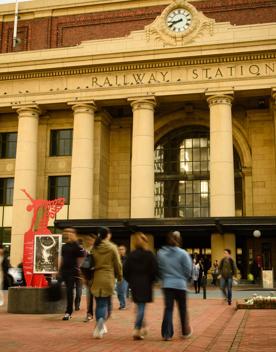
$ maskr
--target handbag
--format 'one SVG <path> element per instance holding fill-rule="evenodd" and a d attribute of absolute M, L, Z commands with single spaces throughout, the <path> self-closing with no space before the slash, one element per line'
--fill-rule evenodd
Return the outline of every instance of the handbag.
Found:
<path fill-rule="evenodd" d="M 82 274 L 86 280 L 91 281 L 93 277 L 95 267 L 95 263 L 93 255 L 90 253 L 88 254 L 87 254 L 82 263 L 80 267 Z"/>

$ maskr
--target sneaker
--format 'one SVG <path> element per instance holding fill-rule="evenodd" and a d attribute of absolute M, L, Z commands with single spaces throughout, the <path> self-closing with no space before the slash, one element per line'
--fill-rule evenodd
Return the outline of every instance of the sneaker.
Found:
<path fill-rule="evenodd" d="M 67 320 L 70 320 L 72 318 L 70 314 L 69 313 L 65 313 L 64 317 L 61 319 L 65 321 Z"/>
<path fill-rule="evenodd" d="M 88 313 L 84 319 L 84 322 L 88 322 L 92 320 L 93 320 L 93 315 L 89 314 Z"/>
<path fill-rule="evenodd" d="M 141 331 L 140 329 L 134 329 L 133 334 L 133 339 L 136 340 L 143 340 L 144 338 L 144 336 L 142 336 Z"/>
<path fill-rule="evenodd" d="M 145 337 L 146 336 L 148 335 L 148 331 L 146 327 L 142 327 L 144 328 L 141 328 L 141 336 Z"/>
<path fill-rule="evenodd" d="M 95 328 L 93 333 L 93 337 L 98 339 L 102 339 L 104 334 L 104 322 L 103 318 L 100 318 L 97 323 L 96 328 Z"/>
<path fill-rule="evenodd" d="M 189 333 L 188 333 L 184 335 L 181 336 L 186 339 L 190 338 L 193 334 L 193 329 L 191 328 Z"/>
<path fill-rule="evenodd" d="M 119 310 L 126 310 L 127 309 L 124 305 L 123 307 L 119 307 Z"/>
<path fill-rule="evenodd" d="M 228 305 L 231 305 L 233 303 L 230 301 L 228 301 Z"/>
<path fill-rule="evenodd" d="M 108 331 L 108 330 L 105 324 L 103 324 L 103 332 L 105 335 Z"/>
<path fill-rule="evenodd" d="M 172 337 L 163 337 L 163 341 L 171 341 L 172 339 Z"/>

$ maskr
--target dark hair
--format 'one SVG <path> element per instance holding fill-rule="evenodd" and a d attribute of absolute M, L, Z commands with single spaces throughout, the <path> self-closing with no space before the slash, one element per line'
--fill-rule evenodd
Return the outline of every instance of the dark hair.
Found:
<path fill-rule="evenodd" d="M 224 251 L 229 252 L 227 253 L 231 254 L 231 250 L 229 249 L 224 249 Z"/>
<path fill-rule="evenodd" d="M 62 230 L 63 232 L 69 229 L 69 230 L 73 230 L 74 233 L 77 234 L 77 229 L 75 227 L 71 226 L 66 226 L 68 227 L 64 227 Z"/>
<path fill-rule="evenodd" d="M 87 236 L 93 239 L 97 239 L 97 235 L 93 233 L 89 233 L 88 235 L 87 233 Z"/>
<path fill-rule="evenodd" d="M 166 236 L 166 241 L 167 245 L 176 247 L 177 246 L 181 246 L 182 242 L 181 235 L 179 231 L 170 231 Z"/>
<path fill-rule="evenodd" d="M 98 230 L 97 234 L 97 238 L 95 242 L 94 247 L 95 247 L 99 246 L 102 241 L 103 240 L 107 238 L 109 233 L 110 235 L 111 233 L 111 232 L 109 228 L 107 227 L 100 227 Z"/>
<path fill-rule="evenodd" d="M 144 234 L 141 232 L 136 232 L 133 236 L 133 241 L 132 239 L 133 247 L 136 249 L 140 249 L 147 250 L 148 248 L 148 237 Z"/>

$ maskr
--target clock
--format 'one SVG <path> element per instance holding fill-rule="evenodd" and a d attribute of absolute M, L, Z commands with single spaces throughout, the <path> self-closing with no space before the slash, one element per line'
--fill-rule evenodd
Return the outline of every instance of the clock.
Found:
<path fill-rule="evenodd" d="M 183 8 L 176 8 L 167 15 L 166 19 L 167 27 L 172 31 L 177 33 L 182 32 L 183 32 L 189 28 L 192 22 L 192 17 L 191 13 L 187 10 Z"/>

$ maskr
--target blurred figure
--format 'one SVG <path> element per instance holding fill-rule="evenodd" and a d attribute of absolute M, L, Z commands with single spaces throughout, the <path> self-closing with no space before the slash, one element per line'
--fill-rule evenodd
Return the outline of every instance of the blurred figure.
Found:
<path fill-rule="evenodd" d="M 92 252 L 95 264 L 94 276 L 91 290 L 96 300 L 96 326 L 93 333 L 94 338 L 102 338 L 107 331 L 105 324 L 105 322 L 110 314 L 111 297 L 113 293 L 115 285 L 115 277 L 120 282 L 122 279 L 122 267 L 121 262 L 117 248 L 114 244 L 110 242 L 111 237 L 111 233 L 110 229 L 106 227 L 99 228 L 99 231 Z"/>
<path fill-rule="evenodd" d="M 126 280 L 123 278 L 124 279 L 120 282 L 117 282 L 116 288 L 118 300 L 119 300 L 119 309 L 122 310 L 126 309 L 126 300 L 128 288 L 128 284 Z M 122 265 L 123 267 L 127 259 L 126 252 L 126 248 L 124 245 L 120 245 L 118 248 Z"/>
<path fill-rule="evenodd" d="M 224 249 L 224 257 L 220 262 L 219 266 L 219 270 L 220 286 L 223 294 L 227 300 L 229 305 L 231 305 L 232 301 L 232 288 L 233 276 L 237 276 L 237 268 L 235 263 L 231 256 L 231 250 L 229 249 Z"/>
<path fill-rule="evenodd" d="M 196 259 L 193 259 L 192 276 L 192 278 L 194 285 L 195 292 L 196 294 L 200 292 L 199 280 L 199 276 L 200 268 L 199 263 L 196 262 Z"/>
<path fill-rule="evenodd" d="M 148 248 L 148 239 L 142 232 L 138 232 L 133 235 L 134 237 L 133 243 L 134 249 L 130 254 L 127 259 L 124 266 L 124 277 L 128 283 L 132 293 L 132 297 L 137 307 L 133 336 L 134 340 L 142 340 L 147 333 L 144 319 L 146 303 L 153 301 L 153 284 L 157 276 L 157 262 L 155 256 Z"/>
<path fill-rule="evenodd" d="M 61 280 L 65 282 L 66 286 L 67 300 L 67 306 L 65 314 L 62 320 L 70 320 L 73 310 L 74 286 L 77 291 L 75 301 L 75 307 L 77 311 L 79 308 L 80 294 L 81 280 L 81 276 L 80 267 L 82 263 L 85 256 L 85 251 L 80 245 L 78 241 L 76 229 L 72 228 L 66 228 L 63 230 L 63 234 L 66 239 L 66 243 L 62 247 L 61 255 L 60 274 Z"/>
<path fill-rule="evenodd" d="M 186 297 L 187 285 L 192 276 L 192 261 L 190 255 L 184 250 L 180 248 L 181 244 L 181 235 L 177 230 L 167 233 L 166 240 L 167 245 L 158 251 L 157 257 L 159 266 L 159 273 L 162 281 L 162 285 L 165 302 L 165 307 L 161 331 L 162 336 L 165 341 L 168 341 L 172 339 L 174 333 L 173 324 L 173 313 L 174 301 L 177 301 L 179 313 L 180 316 L 182 337 L 187 338 L 192 335 L 192 330 L 189 323 L 188 318 Z"/>
<path fill-rule="evenodd" d="M 212 275 L 212 280 L 211 284 L 214 284 L 212 285 L 217 286 L 217 280 L 219 273 L 219 267 L 218 260 L 215 260 L 214 264 L 213 262 Z"/>
<path fill-rule="evenodd" d="M 2 245 L 0 245 L 0 306 L 4 305 L 4 296 L 3 291 L 4 273 L 3 267 L 4 257 L 4 249 Z"/>
<path fill-rule="evenodd" d="M 81 269 L 82 275 L 86 289 L 86 293 L 87 311 L 86 316 L 84 320 L 84 322 L 88 322 L 92 320 L 94 315 L 93 313 L 94 311 L 93 306 L 93 296 L 91 290 L 92 283 L 94 270 L 94 259 L 92 254 L 92 250 L 97 237 L 95 234 L 90 234 L 86 236 L 85 245 L 86 256 L 81 266 Z"/>

